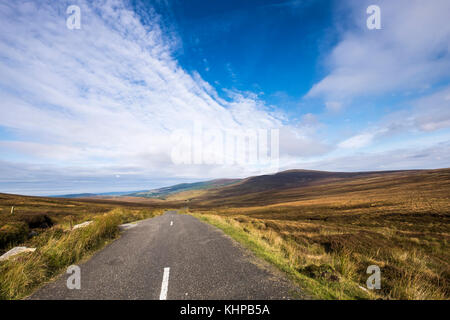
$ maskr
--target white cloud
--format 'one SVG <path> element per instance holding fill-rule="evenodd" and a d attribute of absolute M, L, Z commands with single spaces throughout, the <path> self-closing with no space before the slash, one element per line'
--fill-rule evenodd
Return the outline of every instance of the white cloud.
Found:
<path fill-rule="evenodd" d="M 438 130 L 450 128 L 450 93 L 448 85 L 442 85 L 450 81 L 450 25 L 448 21 L 450 1 L 440 0 L 425 3 L 419 0 L 378 1 L 381 11 L 382 30 L 368 30 L 366 26 L 366 9 L 373 1 L 352 1 L 341 2 L 347 18 L 350 11 L 351 21 L 346 20 L 346 29 L 340 33 L 340 39 L 324 62 L 330 73 L 312 87 L 304 98 L 322 98 L 327 110 L 334 112 L 342 110 L 344 103 L 353 107 L 352 111 L 363 113 L 364 107 L 357 108 L 356 102 L 365 106 L 370 105 L 369 113 L 377 112 L 376 116 L 380 119 L 373 122 L 367 127 L 342 140 L 337 145 L 339 151 L 350 156 L 362 148 L 375 148 L 397 150 L 401 149 L 403 144 L 409 143 L 409 136 L 420 134 L 424 136 Z M 392 103 L 390 97 L 397 96 L 397 102 Z M 422 165 L 427 165 L 424 157 Z M 366 168 L 371 168 L 368 161 Z M 398 97 L 402 97 L 400 104 Z"/>
<path fill-rule="evenodd" d="M 146 176 L 189 177 L 244 176 L 252 173 L 253 167 L 177 166 L 171 162 L 171 133 L 179 129 L 191 130 L 195 122 L 200 122 L 205 129 L 231 130 L 284 128 L 297 133 L 300 129 L 287 125 L 282 113 L 268 107 L 256 94 L 228 91 L 229 99 L 221 99 L 213 87 L 202 79 L 198 73 L 188 74 L 172 56 L 171 50 L 178 40 L 164 36 L 158 24 L 158 17 L 152 13 L 134 12 L 121 0 L 76 1 L 81 8 L 81 30 L 66 29 L 66 11 L 69 1 L 42 1 L 34 3 L 20 0 L 0 4 L 0 82 L 1 110 L 0 125 L 18 134 L 14 139 L 1 141 L 0 148 L 3 161 L 13 161 L 18 154 L 25 163 L 40 163 L 62 168 L 72 168 L 82 175 L 82 167 L 113 176 L 122 168 L 123 174 L 141 174 Z M 306 140 L 312 146 L 311 138 L 302 134 L 302 141 Z M 301 149 L 297 153 L 309 154 L 313 151 Z M 287 138 L 293 144 L 292 135 Z"/>
<path fill-rule="evenodd" d="M 450 128 L 450 85 L 431 94 L 406 102 L 409 108 L 390 113 L 384 117 L 370 128 L 365 129 L 361 132 L 339 143 L 338 147 L 346 149 L 356 149 L 368 146 L 377 140 L 385 139 L 386 144 L 392 140 L 395 135 L 418 133 L 424 136 L 438 130 Z M 399 143 L 407 143 L 406 138 L 402 138 Z"/>
<path fill-rule="evenodd" d="M 188 73 L 178 64 L 171 51 L 180 45 L 179 40 L 162 32 L 157 16 L 152 13 L 134 12 L 122 0 L 77 1 L 82 13 L 81 30 L 66 29 L 66 8 L 72 1 L 18 1 L 0 2 L 0 129 L 5 128 L 14 136 L 0 139 L 0 191 L 30 190 L 29 193 L 36 193 L 32 183 L 46 183 L 47 188 L 62 183 L 62 188 L 78 185 L 78 191 L 99 191 L 101 184 L 114 186 L 116 191 L 174 183 L 173 178 L 204 179 L 222 177 L 244 177 L 259 171 L 260 167 L 215 165 L 175 165 L 171 159 L 171 135 L 176 129 L 191 131 L 196 121 L 206 130 L 280 129 L 280 155 L 285 163 L 325 156 L 334 148 L 317 130 L 322 127 L 317 116 L 306 114 L 297 125 L 292 124 L 280 110 L 268 105 L 256 94 L 249 92 L 226 91 L 228 98 L 222 99 L 213 87 L 196 72 Z M 436 5 L 426 9 L 426 14 L 420 15 L 416 0 L 398 14 L 397 7 L 390 2 L 382 6 L 383 34 L 346 33 L 329 58 L 330 74 L 310 90 L 310 96 L 324 96 L 327 110 L 338 112 L 349 97 L 404 88 L 409 90 L 425 86 L 448 73 L 448 24 L 442 25 L 446 2 L 436 0 Z M 337 145 L 349 152 L 371 145 L 375 140 L 396 130 L 435 130 L 449 126 L 448 87 L 429 96 L 410 102 L 414 112 L 391 115 L 374 129 L 355 134 Z M 408 33 L 411 26 L 409 15 L 419 23 L 419 27 L 412 26 L 414 36 Z M 330 170 L 326 162 L 318 161 L 322 169 Z M 232 66 L 228 65 L 231 76 L 238 80 Z M 435 12 L 433 8 L 441 6 L 442 11 Z M 391 22 L 391 17 L 399 18 L 398 22 Z M 369 160 L 363 169 L 371 168 Z M 434 18 L 422 21 L 429 14 Z M 83 182 L 91 188 L 84 189 Z"/>
<path fill-rule="evenodd" d="M 337 101 L 327 101 L 325 104 L 327 110 L 335 112 L 341 110 L 342 106 L 342 103 Z"/>
<path fill-rule="evenodd" d="M 450 161 L 450 142 L 446 141 L 419 148 L 418 146 L 408 147 L 400 147 L 381 152 L 368 152 L 332 157 L 325 159 L 307 163 L 296 164 L 292 167 L 298 167 L 323 170 L 324 167 L 331 171 L 367 171 L 369 168 L 371 171 L 388 170 L 425 169 L 447 168 Z"/>
<path fill-rule="evenodd" d="M 420 0 L 398 0 L 394 1 L 381 1 L 379 5 L 381 9 L 382 30 L 367 30 L 365 8 L 374 1 L 348 1 L 356 27 L 346 31 L 341 35 L 341 40 L 326 59 L 326 63 L 330 70 L 329 74 L 311 88 L 307 95 L 309 97 L 323 97 L 328 101 L 333 101 L 337 99 L 347 99 L 359 96 L 366 96 L 413 90 L 423 90 L 441 80 L 449 79 L 450 61 L 450 26 L 448 19 L 450 8 L 450 2 L 446 0 L 436 0 L 424 3 Z"/>
<path fill-rule="evenodd" d="M 444 128 L 450 128 L 450 86 L 447 87 L 429 95 L 423 97 L 412 102 L 414 109 L 413 117 L 415 126 L 421 130 L 426 131 L 433 131 Z"/>
<path fill-rule="evenodd" d="M 339 147 L 344 148 L 355 149 L 359 148 L 364 147 L 370 144 L 370 143 L 374 137 L 374 134 L 370 133 L 362 133 L 364 134 L 359 134 L 341 142 L 341 143 L 338 144 Z"/>

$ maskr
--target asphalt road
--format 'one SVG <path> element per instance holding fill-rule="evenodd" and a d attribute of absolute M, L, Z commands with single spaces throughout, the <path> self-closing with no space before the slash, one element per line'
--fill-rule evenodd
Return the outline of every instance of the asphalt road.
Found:
<path fill-rule="evenodd" d="M 204 299 L 288 299 L 301 296 L 300 292 L 281 274 L 264 262 L 260 261 L 221 231 L 191 216 L 178 214 L 173 211 L 168 211 L 164 215 L 141 221 L 134 227 L 124 231 L 120 238 L 98 252 L 88 261 L 79 265 L 81 272 L 81 289 L 68 289 L 66 284 L 69 274 L 64 274 L 52 283 L 47 284 L 33 294 L 29 299 L 159 299 L 178 300 L 187 299 L 191 300 Z"/>

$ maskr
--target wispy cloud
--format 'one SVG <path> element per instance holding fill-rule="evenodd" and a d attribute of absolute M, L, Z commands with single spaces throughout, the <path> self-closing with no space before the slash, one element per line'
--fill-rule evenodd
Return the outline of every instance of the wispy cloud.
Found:
<path fill-rule="evenodd" d="M 448 15 L 450 11 L 450 2 L 445 0 L 437 0 L 426 5 L 420 0 L 400 0 L 396 1 L 378 1 L 381 11 L 382 30 L 368 30 L 366 26 L 366 20 L 365 8 L 374 1 L 350 1 L 341 3 L 352 12 L 353 24 L 355 28 L 345 29 L 341 35 L 341 40 L 326 59 L 326 64 L 329 68 L 329 74 L 314 85 L 308 93 L 307 97 L 321 97 L 328 101 L 338 101 L 362 96 L 366 97 L 378 94 L 385 94 L 423 90 L 445 79 L 449 81 L 450 59 L 450 25 L 448 21 Z"/>
<path fill-rule="evenodd" d="M 320 116 L 309 113 L 296 123 L 288 118 L 279 107 L 268 105 L 259 94 L 229 90 L 220 93 L 196 72 L 186 72 L 178 62 L 173 51 L 180 48 L 180 42 L 172 31 L 169 35 L 160 28 L 161 18 L 149 8 L 133 7 L 125 0 L 75 1 L 82 8 L 81 30 L 66 29 L 66 9 L 73 1 L 18 1 L 0 2 L 0 131 L 8 130 L 9 135 L 0 135 L 0 191 L 40 194 L 73 191 L 124 190 L 173 183 L 175 179 L 191 179 L 246 176 L 258 171 L 260 166 L 218 165 L 176 165 L 171 160 L 172 143 L 171 134 L 177 130 L 191 131 L 194 123 L 201 123 L 206 130 L 280 129 L 280 148 L 281 166 L 328 169 L 349 167 L 353 170 L 381 167 L 390 154 L 387 150 L 385 158 L 351 153 L 398 132 L 420 131 L 426 133 L 450 127 L 449 88 L 443 85 L 437 90 L 435 84 L 444 81 L 450 68 L 449 49 L 448 1 L 436 0 L 433 6 L 420 7 L 420 1 L 400 1 L 382 2 L 383 30 L 376 33 L 351 29 L 342 33 L 342 39 L 327 58 L 330 73 L 311 88 L 308 97 L 323 99 L 323 103 L 333 116 L 344 110 L 347 102 L 358 96 L 398 93 L 422 89 L 424 96 L 409 99 L 409 109 L 390 114 L 372 127 L 346 135 L 324 134 Z M 405 156 L 392 165 L 438 166 L 448 158 L 437 159 L 437 149 L 431 146 L 419 150 L 433 150 L 433 157 L 421 157 L 412 149 L 405 150 L 397 147 Z M 239 82 L 239 72 L 229 65 L 230 76 Z M 356 1 L 351 6 L 358 16 L 363 5 Z M 296 6 L 306 2 L 292 1 L 282 5 Z M 367 161 L 350 167 L 351 161 Z M 209 59 L 204 66 L 215 68 Z"/>
<path fill-rule="evenodd" d="M 135 12 L 128 3 L 118 0 L 106 0 L 93 2 L 77 1 L 82 13 L 81 30 L 66 29 L 66 8 L 70 3 L 66 1 L 47 1 L 31 2 L 19 0 L 0 4 L 0 74 L 1 112 L 0 125 L 18 133 L 17 139 L 0 142 L 3 161 L 14 163 L 18 156 L 23 163 L 40 163 L 59 168 L 71 168 L 81 175 L 85 173 L 81 168 L 90 167 L 89 174 L 95 177 L 95 170 L 114 177 L 119 170 L 126 174 L 142 174 L 148 177 L 209 177 L 221 175 L 247 175 L 253 168 L 231 168 L 175 166 L 170 159 L 172 132 L 180 128 L 191 129 L 194 122 L 201 122 L 205 128 L 224 129 L 267 129 L 284 127 L 286 123 L 280 114 L 272 111 L 254 94 L 229 91 L 229 100 L 220 99 L 215 90 L 196 73 L 188 74 L 172 56 L 173 38 L 166 38 L 158 25 L 158 17 L 150 11 Z M 4 171 L 4 179 L 11 175 Z M 15 176 L 18 180 L 27 178 Z"/>
<path fill-rule="evenodd" d="M 338 147 L 346 149 L 359 149 L 368 146 L 377 141 L 384 141 L 387 146 L 396 135 L 413 134 L 415 138 L 418 134 L 431 134 L 442 129 L 450 128 L 450 85 L 431 94 L 425 95 L 419 98 L 413 99 L 406 102 L 409 108 L 390 113 L 371 126 L 339 143 Z M 450 140 L 450 132 L 444 130 L 443 133 Z M 407 144 L 409 138 L 403 138 L 400 143 Z"/>
<path fill-rule="evenodd" d="M 338 137 L 337 147 L 341 152 L 357 152 L 383 143 L 382 149 L 402 150 L 402 144 L 412 146 L 410 140 L 417 138 L 418 133 L 426 135 L 438 130 L 447 130 L 444 134 L 450 140 L 449 127 L 450 93 L 448 84 L 450 80 L 450 25 L 448 21 L 450 2 L 443 0 L 438 0 L 426 5 L 420 0 L 374 1 L 380 6 L 382 30 L 369 30 L 366 26 L 366 9 L 373 1 L 352 1 L 339 3 L 348 18 L 348 11 L 351 21 L 345 20 L 345 28 L 340 15 L 336 19 L 336 26 L 341 29 L 340 39 L 330 53 L 325 56 L 323 63 L 328 70 L 328 74 L 312 86 L 305 98 L 306 102 L 318 100 L 325 106 L 325 110 L 334 114 L 345 111 L 348 107 L 353 112 L 365 113 L 364 104 L 376 102 L 376 119 L 358 131 L 353 131 L 346 137 Z M 429 158 L 420 158 L 424 166 L 437 162 Z M 402 102 L 396 107 L 393 96 Z M 358 154 L 352 154 L 357 160 Z M 370 160 L 366 164 L 370 169 Z"/>
<path fill-rule="evenodd" d="M 448 140 L 431 146 L 415 147 L 394 148 L 383 152 L 371 152 L 367 151 L 349 155 L 342 155 L 326 159 L 322 159 L 312 162 L 304 162 L 295 164 L 298 167 L 307 167 L 313 169 L 323 169 L 324 167 L 331 171 L 364 171 L 368 168 L 374 171 L 393 170 L 420 169 L 425 169 L 446 168 L 450 162 L 450 143 Z"/>

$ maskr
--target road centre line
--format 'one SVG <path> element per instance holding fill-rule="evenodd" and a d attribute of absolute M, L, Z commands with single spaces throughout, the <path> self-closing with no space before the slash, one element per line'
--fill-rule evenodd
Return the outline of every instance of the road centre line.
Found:
<path fill-rule="evenodd" d="M 167 266 L 164 270 L 162 284 L 160 296 L 160 300 L 166 300 L 167 298 L 168 287 L 169 277 L 170 268 L 168 267 Z"/>

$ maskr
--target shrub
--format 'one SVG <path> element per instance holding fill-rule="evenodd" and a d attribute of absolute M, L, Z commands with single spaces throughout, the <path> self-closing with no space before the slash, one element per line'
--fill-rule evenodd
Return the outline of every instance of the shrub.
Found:
<path fill-rule="evenodd" d="M 38 228 L 48 228 L 52 226 L 54 224 L 52 220 L 47 214 L 36 213 L 33 213 L 29 214 L 24 214 L 20 216 L 20 220 L 28 224 L 29 229 Z"/>
<path fill-rule="evenodd" d="M 0 251 L 2 251 L 8 247 L 15 244 L 20 243 L 26 240 L 28 236 L 29 230 L 28 225 L 23 222 L 11 222 L 4 225 L 0 228 Z"/>

